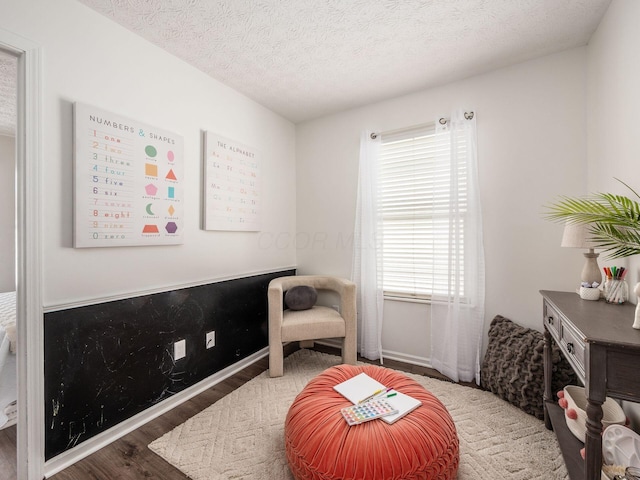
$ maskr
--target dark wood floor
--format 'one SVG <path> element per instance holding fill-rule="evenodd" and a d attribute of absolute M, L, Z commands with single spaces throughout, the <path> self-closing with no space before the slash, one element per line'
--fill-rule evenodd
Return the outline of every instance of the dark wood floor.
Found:
<path fill-rule="evenodd" d="M 264 371 L 268 368 L 268 359 L 264 358 L 246 368 L 229 378 L 153 420 L 50 478 L 54 480 L 127 480 L 148 479 L 171 480 L 189 480 L 186 476 L 147 448 L 148 444 L 209 406 Z M 15 459 L 15 427 L 11 427 L 5 438 L 0 430 L 0 450 L 10 449 L 14 452 L 5 457 L 0 451 L 0 480 L 12 480 L 16 478 Z M 435 371 L 427 368 L 385 359 L 385 366 L 407 372 L 447 379 Z M 314 349 L 328 353 L 339 354 L 337 349 L 317 345 Z M 298 346 L 288 345 L 286 354 L 294 353 Z M 367 363 L 366 359 L 358 359 Z"/>

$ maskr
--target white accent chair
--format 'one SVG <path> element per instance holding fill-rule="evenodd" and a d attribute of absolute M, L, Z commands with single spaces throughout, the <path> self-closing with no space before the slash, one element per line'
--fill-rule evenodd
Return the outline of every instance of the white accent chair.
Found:
<path fill-rule="evenodd" d="M 342 338 L 342 357 L 343 363 L 355 365 L 357 360 L 356 284 L 348 280 L 329 276 L 311 275 L 287 276 L 274 279 L 270 282 L 268 291 L 269 333 L 269 377 L 278 377 L 283 375 L 283 342 L 300 341 L 300 346 L 304 348 L 313 347 L 313 340 L 328 338 Z M 336 292 L 340 299 L 340 313 L 333 308 L 317 305 L 307 310 L 284 310 L 284 292 L 296 286 L 312 286 L 318 291 L 326 290 Z"/>

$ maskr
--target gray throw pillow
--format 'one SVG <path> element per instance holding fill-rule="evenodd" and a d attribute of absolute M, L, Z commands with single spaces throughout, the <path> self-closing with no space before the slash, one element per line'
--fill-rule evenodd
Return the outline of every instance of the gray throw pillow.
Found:
<path fill-rule="evenodd" d="M 315 288 L 310 286 L 296 286 L 286 291 L 284 300 L 289 309 L 294 310 L 304 310 L 312 308 L 315 304 L 317 300 L 317 292 Z"/>

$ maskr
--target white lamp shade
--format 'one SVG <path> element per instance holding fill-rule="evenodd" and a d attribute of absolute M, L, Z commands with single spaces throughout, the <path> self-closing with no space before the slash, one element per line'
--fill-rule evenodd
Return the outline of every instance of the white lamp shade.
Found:
<path fill-rule="evenodd" d="M 592 249 L 596 248 L 596 244 L 590 239 L 589 227 L 588 224 L 581 224 L 567 223 L 565 226 L 562 239 L 561 246 L 564 247 Z"/>

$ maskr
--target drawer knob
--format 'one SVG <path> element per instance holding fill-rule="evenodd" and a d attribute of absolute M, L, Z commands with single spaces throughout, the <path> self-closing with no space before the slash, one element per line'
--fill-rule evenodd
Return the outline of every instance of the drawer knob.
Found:
<path fill-rule="evenodd" d="M 553 316 L 548 316 L 547 319 L 548 324 L 552 325 L 554 324 L 554 320 Z"/>
<path fill-rule="evenodd" d="M 571 354 L 575 353 L 574 352 L 574 347 L 573 343 L 569 342 L 566 345 L 567 351 Z"/>

